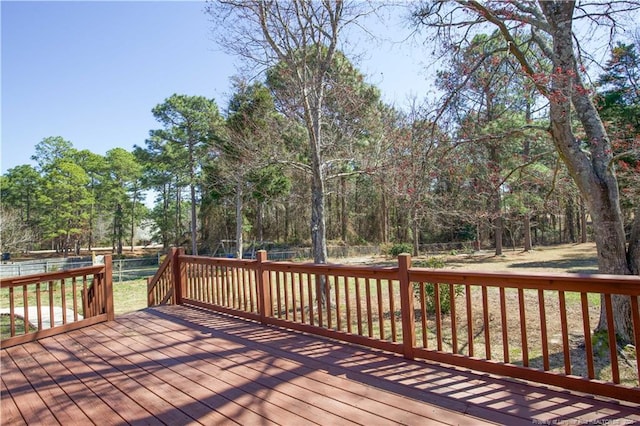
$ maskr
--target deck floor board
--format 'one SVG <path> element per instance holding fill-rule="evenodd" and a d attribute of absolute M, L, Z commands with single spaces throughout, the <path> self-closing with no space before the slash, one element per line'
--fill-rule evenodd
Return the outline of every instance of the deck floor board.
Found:
<path fill-rule="evenodd" d="M 396 355 L 286 330 L 186 306 L 162 306 L 119 316 L 116 320 L 3 350 L 0 354 L 2 363 L 1 411 L 3 424 L 195 424 L 288 425 L 311 424 L 415 425 L 430 424 L 530 424 L 534 421 L 568 422 L 609 421 L 640 422 L 640 405 L 595 397 L 422 361 L 410 361 Z"/>

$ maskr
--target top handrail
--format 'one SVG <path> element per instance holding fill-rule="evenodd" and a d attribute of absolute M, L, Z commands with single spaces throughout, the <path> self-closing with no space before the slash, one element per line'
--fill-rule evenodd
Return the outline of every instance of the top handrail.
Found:
<path fill-rule="evenodd" d="M 106 267 L 103 265 L 95 265 L 84 267 L 45 273 L 20 276 L 4 278 L 0 278 L 0 288 L 6 288 L 25 285 L 52 280 L 56 280 L 64 278 L 69 278 L 99 273 Z"/>

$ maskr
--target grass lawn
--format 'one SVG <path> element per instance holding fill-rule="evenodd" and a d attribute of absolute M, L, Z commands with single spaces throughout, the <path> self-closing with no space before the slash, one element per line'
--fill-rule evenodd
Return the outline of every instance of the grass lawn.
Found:
<path fill-rule="evenodd" d="M 142 309 L 147 307 L 147 284 L 145 278 L 136 280 L 113 284 L 115 314 L 118 315 Z"/>

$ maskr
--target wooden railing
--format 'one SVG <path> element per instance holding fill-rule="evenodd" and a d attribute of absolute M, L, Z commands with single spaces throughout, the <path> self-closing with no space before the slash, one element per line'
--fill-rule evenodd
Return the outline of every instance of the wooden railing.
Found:
<path fill-rule="evenodd" d="M 179 255 L 184 255 L 184 249 L 180 248 L 172 248 L 165 258 L 154 276 L 148 279 L 147 288 L 147 294 L 148 306 L 167 304 L 173 304 L 177 302 L 175 298 L 175 284 L 176 280 L 175 273 L 180 271 L 180 267 L 177 263 Z"/>
<path fill-rule="evenodd" d="M 630 297 L 635 341 L 640 343 L 640 312 L 638 306 L 640 291 L 640 277 L 571 274 L 545 275 L 467 272 L 436 269 L 414 268 L 408 255 L 399 255 L 398 266 L 388 267 L 307 264 L 267 261 L 265 251 L 259 252 L 256 261 L 188 256 L 174 250 L 165 268 L 151 282 L 159 282 L 162 276 L 173 284 L 174 298 L 154 296 L 154 300 L 193 305 L 276 325 L 397 353 L 411 359 L 418 358 L 640 403 L 638 346 L 617 347 L 611 300 L 614 296 Z M 601 298 L 605 307 L 609 331 L 594 333 L 600 313 Z"/>
<path fill-rule="evenodd" d="M 2 348 L 8 347 L 51 336 L 94 324 L 115 319 L 114 315 L 111 256 L 104 256 L 104 265 L 97 265 L 55 272 L 0 279 L 0 294 L 2 334 L 1 343 Z"/>

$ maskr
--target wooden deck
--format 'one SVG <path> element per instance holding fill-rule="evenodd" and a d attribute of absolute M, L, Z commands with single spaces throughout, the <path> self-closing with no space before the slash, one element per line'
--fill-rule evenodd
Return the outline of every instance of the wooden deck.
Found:
<path fill-rule="evenodd" d="M 332 341 L 184 306 L 161 306 L 121 316 L 112 321 L 2 350 L 1 424 L 5 425 L 22 424 L 94 424 L 109 425 L 132 424 L 189 424 L 294 425 L 313 424 L 336 425 L 353 424 L 374 425 L 475 424 L 491 423 L 510 424 L 587 424 L 640 424 L 640 405 L 577 394 L 418 361 L 409 361 L 395 355 Z"/>

